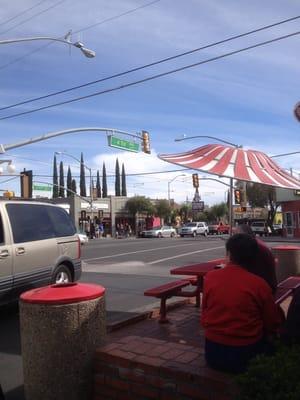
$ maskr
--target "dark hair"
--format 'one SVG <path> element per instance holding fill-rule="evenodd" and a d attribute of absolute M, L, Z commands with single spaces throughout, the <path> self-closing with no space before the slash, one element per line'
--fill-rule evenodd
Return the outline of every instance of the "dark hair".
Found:
<path fill-rule="evenodd" d="M 230 257 L 230 261 L 239 265 L 249 270 L 251 270 L 252 265 L 256 258 L 258 253 L 258 246 L 257 242 L 254 237 L 244 233 L 238 233 L 229 238 L 226 244 L 226 249 L 228 253 L 229 251 Z"/>

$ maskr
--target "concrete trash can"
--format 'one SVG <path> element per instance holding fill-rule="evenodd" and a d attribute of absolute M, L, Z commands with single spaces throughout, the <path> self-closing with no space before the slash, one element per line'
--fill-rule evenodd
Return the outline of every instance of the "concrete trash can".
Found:
<path fill-rule="evenodd" d="M 28 291 L 22 294 L 20 300 L 20 321 L 21 341 L 24 376 L 24 387 L 26 400 L 86 400 L 91 398 L 92 388 L 92 363 L 95 350 L 102 342 L 106 334 L 105 305 L 105 288 L 99 285 L 74 283 L 59 285 L 53 285 Z"/>
<path fill-rule="evenodd" d="M 277 246 L 272 248 L 272 252 L 276 260 L 276 274 L 278 282 L 280 282 L 291 276 L 300 275 L 300 246 L 295 246 L 283 245 L 281 246 Z"/>

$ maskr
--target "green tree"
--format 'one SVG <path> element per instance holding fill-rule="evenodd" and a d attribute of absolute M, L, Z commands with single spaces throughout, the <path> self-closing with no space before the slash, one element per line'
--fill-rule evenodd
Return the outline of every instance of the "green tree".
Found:
<path fill-rule="evenodd" d="M 118 158 L 116 159 L 115 174 L 115 196 L 119 196 L 121 195 L 120 178 L 120 170 Z"/>
<path fill-rule="evenodd" d="M 73 179 L 72 178 L 71 189 L 74 193 L 77 193 L 77 188 L 76 181 L 77 180 Z M 72 194 L 73 196 L 73 193 Z"/>
<path fill-rule="evenodd" d="M 166 200 L 158 200 L 155 207 L 155 214 L 162 219 L 167 220 L 169 220 L 171 216 L 171 208 L 168 201 Z"/>
<path fill-rule="evenodd" d="M 84 164 L 83 153 L 81 153 L 80 170 L 80 196 L 85 197 L 86 197 L 86 190 L 85 173 L 85 169 Z"/>
<path fill-rule="evenodd" d="M 210 221 L 218 221 L 222 219 L 223 218 L 227 218 L 228 216 L 228 207 L 226 203 L 225 202 L 221 202 L 223 203 L 216 204 L 211 207 L 210 208 L 209 213 L 210 211 Z"/>
<path fill-rule="evenodd" d="M 122 165 L 122 196 L 127 196 L 126 180 L 125 170 L 124 163 Z"/>
<path fill-rule="evenodd" d="M 192 208 L 191 204 L 187 203 L 189 204 L 182 204 L 179 210 L 179 214 L 183 223 L 185 223 L 190 219 L 192 218 Z"/>
<path fill-rule="evenodd" d="M 73 194 L 68 190 L 72 190 L 72 176 L 70 166 L 68 166 L 67 177 L 67 197 L 69 197 Z"/>
<path fill-rule="evenodd" d="M 63 163 L 61 160 L 59 167 L 59 197 L 65 197 L 64 179 L 64 170 Z"/>
<path fill-rule="evenodd" d="M 106 169 L 105 163 L 103 161 L 102 178 L 102 197 L 105 198 L 108 196 L 107 184 Z"/>
<path fill-rule="evenodd" d="M 57 198 L 58 196 L 58 175 L 57 164 L 56 155 L 54 155 L 53 164 L 53 198 Z"/>
<path fill-rule="evenodd" d="M 153 214 L 154 210 L 153 204 L 151 203 L 150 199 L 147 198 L 143 196 L 135 196 L 127 200 L 125 207 L 132 216 L 134 216 L 138 213 L 145 213 L 149 215 Z"/>
<path fill-rule="evenodd" d="M 101 190 L 100 177 L 99 170 L 97 170 L 97 175 L 96 186 L 97 198 L 101 198 Z"/>

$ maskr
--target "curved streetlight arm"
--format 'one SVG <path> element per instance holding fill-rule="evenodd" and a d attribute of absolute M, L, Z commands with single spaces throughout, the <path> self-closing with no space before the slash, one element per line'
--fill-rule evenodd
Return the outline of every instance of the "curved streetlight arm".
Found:
<path fill-rule="evenodd" d="M 210 180 L 215 181 L 224 185 L 230 188 L 231 186 L 231 185 L 224 182 L 220 180 L 214 178 L 200 177 L 200 180 Z"/>
<path fill-rule="evenodd" d="M 285 153 L 276 155 L 270 156 L 270 158 L 274 158 L 279 157 L 292 155 L 299 154 L 300 152 L 300 151 L 294 151 L 296 152 Z"/>
<path fill-rule="evenodd" d="M 48 133 L 43 135 L 24 140 L 16 143 L 10 144 L 0 144 L 0 154 L 2 154 L 9 150 L 27 145 L 46 140 L 50 139 L 54 137 L 60 136 L 72 133 L 80 132 L 95 131 L 110 133 L 115 134 L 113 133 L 118 133 L 137 138 L 141 140 L 141 136 L 137 134 L 134 134 L 123 131 L 110 128 L 85 127 L 81 128 L 73 128 L 55 132 Z"/>
<path fill-rule="evenodd" d="M 193 139 L 198 138 L 206 138 L 216 140 L 223 143 L 227 144 L 234 147 L 239 148 L 243 146 L 239 145 L 230 142 L 213 136 L 201 135 L 197 135 L 195 136 L 185 137 L 179 138 L 175 138 L 175 141 L 181 141 Z"/>
<path fill-rule="evenodd" d="M 174 178 L 169 181 L 168 182 L 168 200 L 170 206 L 170 184 L 179 177 L 184 176 L 186 176 L 186 174 L 180 174 L 174 177 Z"/>
<path fill-rule="evenodd" d="M 58 155 L 65 155 L 71 158 L 72 158 L 78 162 L 86 168 L 87 170 L 91 172 L 92 169 L 89 167 L 79 159 L 76 157 L 66 152 L 58 151 L 60 152 L 56 151 L 55 154 Z"/>
<path fill-rule="evenodd" d="M 14 43 L 19 43 L 31 41 L 51 41 L 60 42 L 69 45 L 73 46 L 80 49 L 86 57 L 91 58 L 95 57 L 96 53 L 92 50 L 85 48 L 83 44 L 80 42 L 71 42 L 71 41 L 67 39 L 70 37 L 69 32 L 65 37 L 65 39 L 56 38 L 45 36 L 36 37 L 20 38 L 12 39 L 0 40 L 0 45 L 2 45 Z"/>

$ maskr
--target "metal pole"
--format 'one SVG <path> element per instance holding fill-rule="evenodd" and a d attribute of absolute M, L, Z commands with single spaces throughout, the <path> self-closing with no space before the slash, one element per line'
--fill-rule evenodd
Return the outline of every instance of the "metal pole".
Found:
<path fill-rule="evenodd" d="M 170 182 L 168 182 L 168 201 L 170 207 Z"/>
<path fill-rule="evenodd" d="M 93 200 L 93 193 L 92 176 L 92 172 L 91 168 L 89 168 L 90 180 L 90 196 L 91 212 L 91 219 L 93 223 L 94 223 Z M 91 232 L 91 222 L 90 224 L 90 234 Z"/>

